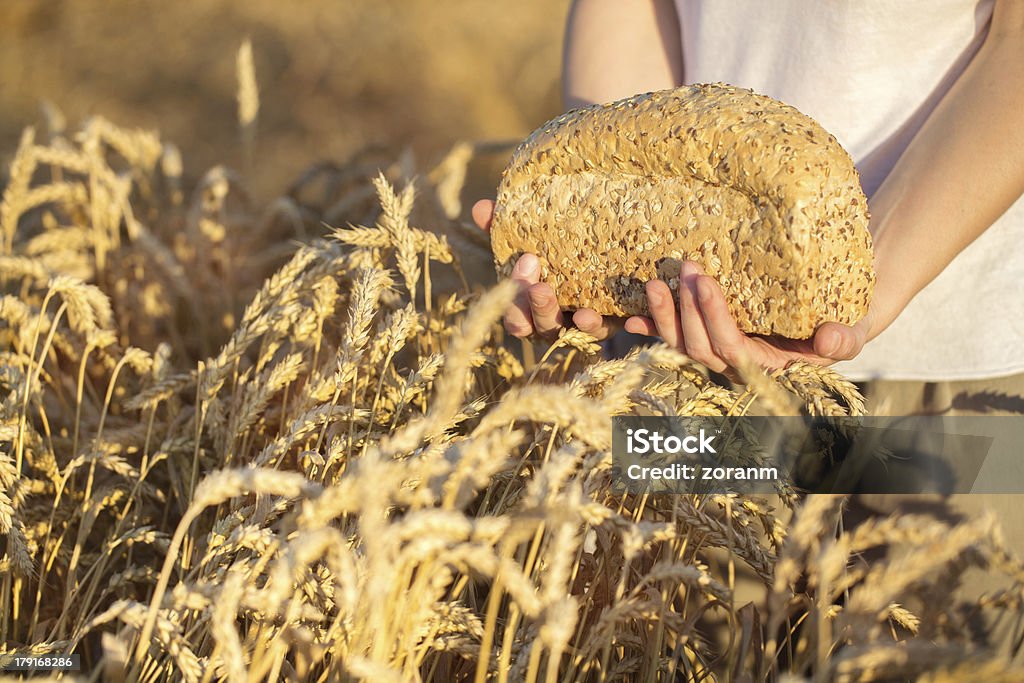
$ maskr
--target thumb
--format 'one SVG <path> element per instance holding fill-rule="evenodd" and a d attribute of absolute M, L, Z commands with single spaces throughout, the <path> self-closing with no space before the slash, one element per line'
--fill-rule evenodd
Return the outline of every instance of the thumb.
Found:
<path fill-rule="evenodd" d="M 474 204 L 471 211 L 472 216 L 478 227 L 485 231 L 489 231 L 494 213 L 495 201 L 487 199 L 481 199 Z"/>
<path fill-rule="evenodd" d="M 848 360 L 854 358 L 861 350 L 866 340 L 866 332 L 859 324 L 852 327 L 836 323 L 825 323 L 819 327 L 814 336 L 813 343 L 814 352 L 821 356 L 835 360 Z"/>

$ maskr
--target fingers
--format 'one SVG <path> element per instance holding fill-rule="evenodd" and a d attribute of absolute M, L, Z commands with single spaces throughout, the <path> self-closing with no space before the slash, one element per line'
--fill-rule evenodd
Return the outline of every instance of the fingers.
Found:
<path fill-rule="evenodd" d="M 686 354 L 716 372 L 724 372 L 728 365 L 714 351 L 709 331 L 702 313 L 698 295 L 698 280 L 705 276 L 697 264 L 687 261 L 682 264 L 680 274 L 680 314 L 682 335 Z"/>
<path fill-rule="evenodd" d="M 641 316 L 632 316 L 625 321 L 624 325 L 624 329 L 628 332 L 635 334 L 650 336 L 658 336 L 658 331 L 655 322 L 649 318 Z"/>
<path fill-rule="evenodd" d="M 535 255 L 525 254 L 517 262 L 513 269 L 510 279 L 518 284 L 519 290 L 513 304 L 505 314 L 504 319 L 504 327 L 507 332 L 516 337 L 525 338 L 534 332 L 533 320 L 529 293 L 529 289 L 539 281 L 540 269 L 539 261 Z M 476 213 L 476 205 L 473 212 Z"/>
<path fill-rule="evenodd" d="M 861 350 L 866 340 L 866 333 L 863 326 L 848 326 L 837 323 L 825 323 L 819 327 L 814 336 L 813 341 L 814 352 L 819 355 L 832 360 L 848 360 L 854 358 Z"/>
<path fill-rule="evenodd" d="M 621 320 L 610 316 L 602 316 L 592 309 L 579 309 L 573 315 L 572 320 L 576 327 L 599 340 L 603 340 L 615 332 L 621 325 Z"/>
<path fill-rule="evenodd" d="M 660 280 L 652 280 L 645 286 L 651 316 L 657 333 L 666 343 L 674 348 L 683 348 L 683 334 L 675 302 L 667 284 Z"/>
<path fill-rule="evenodd" d="M 794 359 L 809 360 L 823 364 L 855 357 L 867 342 L 872 325 L 870 314 L 852 327 L 829 322 L 819 328 L 813 339 L 797 340 L 749 336 L 740 330 L 717 281 L 706 275 L 697 263 L 686 261 L 681 264 L 678 315 L 674 309 L 671 292 L 663 281 L 650 281 L 646 288 L 651 317 L 633 316 L 625 321 L 625 330 L 634 333 L 661 337 L 669 344 L 684 351 L 687 355 L 714 371 L 738 380 L 734 370 L 746 360 L 768 368 L 783 367 Z"/>
<path fill-rule="evenodd" d="M 473 206 L 471 212 L 474 221 L 483 231 L 489 231 L 492 219 L 494 214 L 495 202 L 487 199 L 483 199 L 476 202 Z"/>
<path fill-rule="evenodd" d="M 651 319 L 635 316 L 626 321 L 626 331 L 659 336 L 668 344 L 683 351 L 715 372 L 724 372 L 742 351 L 747 340 L 737 327 L 729 311 L 723 294 L 715 281 L 704 274 L 698 265 L 688 261 L 681 264 L 680 285 L 680 302 L 677 308 L 668 285 L 660 280 L 649 281 L 645 287 Z"/>
<path fill-rule="evenodd" d="M 510 277 L 520 287 L 513 304 L 504 316 L 504 326 L 507 332 L 515 337 L 524 338 L 536 333 L 549 338 L 555 336 L 564 324 L 563 316 L 553 290 L 549 285 L 539 282 L 540 274 L 540 262 L 534 254 L 524 254 L 516 263 Z"/>
<path fill-rule="evenodd" d="M 729 310 L 724 294 L 716 281 L 709 276 L 701 275 L 696 278 L 697 299 L 703 316 L 711 347 L 715 355 L 728 366 L 735 367 L 739 364 L 749 341 L 748 337 L 740 331 L 732 314 Z"/>
<path fill-rule="evenodd" d="M 545 283 L 536 283 L 529 287 L 527 294 L 532 317 L 534 330 L 540 335 L 550 338 L 557 335 L 559 330 L 563 325 L 563 317 L 553 289 Z"/>

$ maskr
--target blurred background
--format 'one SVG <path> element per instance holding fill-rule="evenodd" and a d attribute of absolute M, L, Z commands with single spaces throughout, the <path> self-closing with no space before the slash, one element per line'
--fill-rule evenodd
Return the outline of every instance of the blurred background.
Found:
<path fill-rule="evenodd" d="M 253 163 L 245 175 L 256 198 L 276 197 L 306 168 L 318 161 L 343 162 L 356 152 L 376 145 L 391 156 L 411 148 L 419 168 L 430 168 L 456 140 L 517 140 L 560 110 L 558 81 L 562 31 L 569 0 L 520 0 L 500 2 L 473 0 L 200 0 L 185 3 L 148 0 L 2 0 L 0 10 L 0 161 L 7 163 L 23 126 L 43 123 L 46 102 L 63 114 L 71 130 L 92 114 L 102 114 L 117 125 L 153 129 L 182 149 L 186 176 L 194 178 L 218 162 L 238 168 L 243 163 L 236 113 L 235 56 L 242 41 L 251 38 L 261 103 Z M 491 194 L 506 157 L 498 153 L 474 162 L 465 195 Z"/>

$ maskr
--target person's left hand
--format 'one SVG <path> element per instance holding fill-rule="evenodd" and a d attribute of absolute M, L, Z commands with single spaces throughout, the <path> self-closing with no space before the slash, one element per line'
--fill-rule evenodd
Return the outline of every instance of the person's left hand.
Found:
<path fill-rule="evenodd" d="M 781 368 L 798 359 L 824 365 L 852 358 L 858 354 L 870 335 L 872 312 L 852 327 L 832 322 L 821 325 L 811 339 L 797 340 L 772 336 L 748 335 L 740 331 L 728 307 L 724 294 L 716 280 L 704 273 L 699 265 L 685 260 L 680 269 L 679 304 L 677 309 L 669 286 L 658 279 L 647 282 L 646 289 L 651 317 L 633 316 L 625 321 L 625 329 L 630 332 L 651 336 L 659 336 L 668 344 L 682 351 L 714 372 L 735 375 L 734 370 L 744 357 L 767 369 Z"/>

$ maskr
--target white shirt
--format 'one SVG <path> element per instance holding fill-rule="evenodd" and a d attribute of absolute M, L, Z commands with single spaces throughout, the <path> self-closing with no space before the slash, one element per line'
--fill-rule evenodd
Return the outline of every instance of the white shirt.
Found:
<path fill-rule="evenodd" d="M 792 105 L 822 123 L 853 156 L 869 199 L 880 185 L 918 129 L 979 48 L 987 33 L 994 0 L 675 0 L 681 25 L 685 83 L 724 82 L 761 92 Z M 948 267 L 912 300 L 894 323 L 866 346 L 858 358 L 833 366 L 852 379 L 958 380 L 1003 376 L 1024 371 L 1024 199 L 1019 199 L 1002 217 L 956 257 Z"/>

